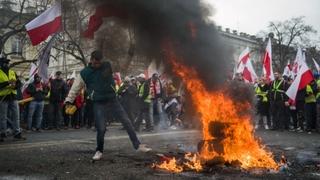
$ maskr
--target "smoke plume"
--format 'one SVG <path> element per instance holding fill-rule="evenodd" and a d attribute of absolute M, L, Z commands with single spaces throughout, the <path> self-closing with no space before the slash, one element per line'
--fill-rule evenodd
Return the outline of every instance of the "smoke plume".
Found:
<path fill-rule="evenodd" d="M 126 21 L 133 25 L 134 29 L 136 42 L 135 43 L 136 50 L 139 54 L 143 54 L 151 58 L 165 61 L 163 49 L 164 42 L 169 41 L 173 45 L 175 53 L 179 56 L 183 64 L 195 69 L 204 83 L 211 89 L 219 86 L 225 82 L 229 71 L 228 66 L 232 60 L 231 53 L 227 51 L 225 45 L 221 40 L 215 27 L 214 23 L 209 21 L 208 18 L 212 12 L 209 6 L 202 1 L 198 0 L 85 0 L 97 6 L 102 4 L 111 7 L 118 11 L 125 12 L 127 15 Z M 166 63 L 168 68 L 170 71 L 170 63 Z"/>

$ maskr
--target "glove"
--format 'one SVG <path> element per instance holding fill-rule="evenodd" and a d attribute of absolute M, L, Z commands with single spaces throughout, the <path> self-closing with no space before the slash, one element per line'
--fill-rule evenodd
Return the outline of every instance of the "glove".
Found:
<path fill-rule="evenodd" d="M 68 115 L 72 115 L 76 112 L 77 108 L 76 106 L 69 102 L 65 102 L 65 113 Z"/>

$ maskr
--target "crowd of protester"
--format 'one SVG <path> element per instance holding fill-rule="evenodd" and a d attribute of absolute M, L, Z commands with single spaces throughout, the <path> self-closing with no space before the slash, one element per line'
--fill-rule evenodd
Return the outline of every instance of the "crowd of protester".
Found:
<path fill-rule="evenodd" d="M 274 81 L 270 81 L 262 76 L 254 85 L 256 97 L 256 108 L 255 129 L 263 128 L 269 130 L 284 130 L 300 132 L 307 132 L 309 135 L 313 132 L 320 132 L 320 81 L 319 74 L 315 73 L 313 74 L 315 79 L 304 88 L 299 90 L 295 100 L 290 99 L 285 93 L 293 82 L 293 78 L 286 76 L 281 76 L 277 71 L 274 75 Z M 237 74 L 237 80 L 243 81 L 242 74 Z"/>
<path fill-rule="evenodd" d="M 38 74 L 35 74 L 31 83 L 22 83 L 16 75 L 8 66 L 10 60 L 3 58 L 0 61 L 1 68 L 0 75 L 0 107 L 1 121 L 0 125 L 1 133 L 0 140 L 3 141 L 8 135 L 9 128 L 16 139 L 26 139 L 21 135 L 21 131 L 20 125 L 28 132 L 34 131 L 39 132 L 52 129 L 58 130 L 71 128 L 78 129 L 85 127 L 89 129 L 95 129 L 94 113 L 92 97 L 94 92 L 88 93 L 85 88 L 81 89 L 73 102 L 74 110 L 71 114 L 67 109 L 65 104 L 66 98 L 74 82 L 74 77 L 64 80 L 61 71 L 56 72 L 54 77 L 49 80 L 48 83 L 44 83 Z M 119 83 L 119 77 L 114 77 L 116 84 L 113 90 L 117 95 L 117 97 L 133 126 L 135 131 L 144 131 L 151 132 L 158 129 L 174 129 L 182 127 L 186 124 L 183 120 L 185 99 L 181 94 L 176 85 L 170 80 L 165 80 L 155 73 L 148 79 L 143 73 L 136 76 L 128 76 L 124 77 L 123 81 Z M 320 79 L 318 74 L 314 74 L 315 80 L 308 84 L 305 88 L 298 91 L 295 101 L 289 99 L 285 93 L 293 81 L 290 77 L 282 76 L 278 72 L 274 73 L 275 81 L 270 81 L 265 78 L 259 79 L 254 85 L 256 97 L 256 106 L 255 129 L 263 128 L 267 130 L 285 130 L 311 133 L 316 131 L 320 132 Z M 113 112 L 109 112 L 106 117 L 107 125 L 117 121 Z M 237 74 L 236 80 L 243 81 L 242 74 Z"/>
<path fill-rule="evenodd" d="M 21 137 L 21 129 L 25 129 L 28 132 L 41 132 L 44 130 L 66 130 L 71 128 L 78 129 L 82 128 L 95 129 L 92 95 L 87 92 L 86 89 L 82 89 L 73 102 L 76 110 L 71 114 L 66 113 L 66 106 L 64 102 L 74 81 L 74 77 L 69 79 L 64 80 L 62 76 L 62 71 L 57 71 L 54 76 L 50 79 L 48 83 L 44 83 L 38 74 L 34 74 L 32 83 L 24 84 L 17 78 L 15 81 L 15 93 L 9 96 L 4 96 L 3 101 L 9 98 L 16 100 L 15 102 L 19 102 L 19 107 L 20 123 L 22 128 L 19 127 L 19 133 Z M 183 125 L 181 118 L 183 111 L 182 97 L 178 95 L 178 89 L 171 80 L 166 80 L 160 79 L 158 74 L 154 73 L 149 79 L 143 74 L 136 76 L 126 76 L 122 82 L 113 87 L 123 108 L 127 113 L 130 120 L 136 132 L 143 131 L 151 132 L 157 129 L 172 129 L 181 128 Z M 10 120 L 10 112 L 6 120 L 6 127 L 1 126 L 1 142 L 8 136 L 8 129 L 13 129 L 13 124 Z M 111 111 L 106 118 L 107 124 L 118 121 Z M 31 99 L 28 101 L 24 100 Z"/>

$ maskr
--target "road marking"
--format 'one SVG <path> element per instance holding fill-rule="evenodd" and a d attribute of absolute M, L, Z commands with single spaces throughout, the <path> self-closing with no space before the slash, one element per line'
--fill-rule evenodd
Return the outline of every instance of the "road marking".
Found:
<path fill-rule="evenodd" d="M 90 143 L 95 144 L 96 139 L 94 138 L 86 138 L 88 139 L 66 140 L 59 140 L 42 142 L 26 143 L 22 143 L 6 144 L 0 145 L 0 150 L 9 150 L 18 148 L 20 149 L 29 148 L 40 147 L 44 147 L 58 145 L 62 145 L 74 143 Z M 192 134 L 199 133 L 199 131 L 195 130 L 185 130 L 181 131 L 163 132 L 158 133 L 146 134 L 141 134 L 137 136 L 140 137 L 144 137 L 146 138 L 158 136 L 166 136 L 175 135 Z M 105 137 L 105 140 L 112 140 L 129 139 L 128 135 L 121 135 L 119 136 L 115 136 Z"/>

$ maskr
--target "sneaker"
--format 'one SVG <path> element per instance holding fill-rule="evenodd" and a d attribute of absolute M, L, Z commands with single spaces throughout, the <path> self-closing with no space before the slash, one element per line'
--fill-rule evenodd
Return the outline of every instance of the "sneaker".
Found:
<path fill-rule="evenodd" d="M 146 144 L 140 144 L 137 150 L 137 152 L 147 152 L 152 151 L 152 149 L 147 147 Z"/>
<path fill-rule="evenodd" d="M 99 151 L 96 151 L 96 152 L 92 159 L 95 161 L 101 160 L 103 153 Z"/>
<path fill-rule="evenodd" d="M 258 125 L 255 125 L 255 126 L 256 131 L 259 127 Z"/>
<path fill-rule="evenodd" d="M 36 132 L 42 132 L 42 131 L 39 127 L 38 129 L 37 127 Z"/>
<path fill-rule="evenodd" d="M 178 128 L 174 125 L 173 125 L 171 126 L 170 127 L 171 130 L 176 130 Z"/>
<path fill-rule="evenodd" d="M 19 140 L 26 140 L 26 138 L 21 135 L 21 133 L 17 134 L 14 136 L 14 139 Z"/>
<path fill-rule="evenodd" d="M 310 131 L 308 131 L 308 134 L 312 134 L 312 132 Z"/>
<path fill-rule="evenodd" d="M 265 130 L 269 130 L 269 126 L 268 125 L 264 125 Z"/>

